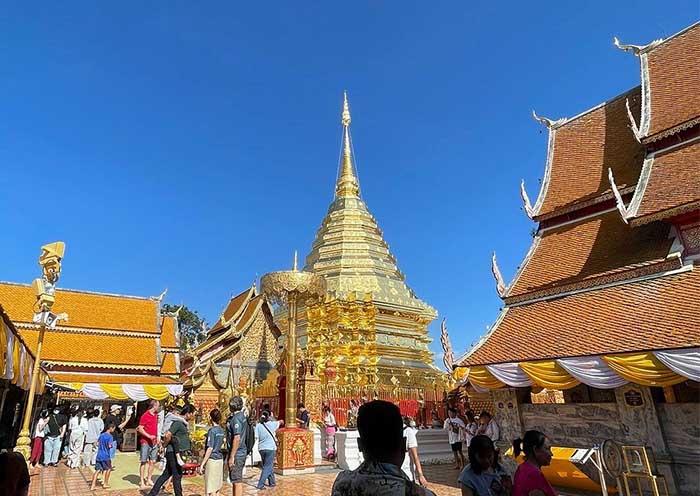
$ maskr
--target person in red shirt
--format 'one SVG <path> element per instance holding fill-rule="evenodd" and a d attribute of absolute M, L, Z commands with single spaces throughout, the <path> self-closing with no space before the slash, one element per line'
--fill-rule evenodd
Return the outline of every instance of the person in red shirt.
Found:
<path fill-rule="evenodd" d="M 157 457 L 158 449 L 158 417 L 159 401 L 155 400 L 150 400 L 148 410 L 141 416 L 137 430 L 140 440 L 140 489 L 144 490 L 153 485 L 152 478 L 154 466 Z"/>
<path fill-rule="evenodd" d="M 519 465 L 515 473 L 513 483 L 513 496 L 556 496 L 556 493 L 541 471 L 541 467 L 550 465 L 552 458 L 551 444 L 543 433 L 535 430 L 528 430 L 522 439 L 513 440 L 513 452 L 516 459 L 522 451 L 525 456 L 524 462 Z"/>

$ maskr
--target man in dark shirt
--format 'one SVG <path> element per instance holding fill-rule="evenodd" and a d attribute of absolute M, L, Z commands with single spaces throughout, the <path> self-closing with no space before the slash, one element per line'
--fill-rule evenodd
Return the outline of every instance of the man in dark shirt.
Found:
<path fill-rule="evenodd" d="M 61 445 L 66 429 L 67 422 L 65 416 L 60 413 L 60 407 L 55 407 L 49 417 L 47 425 L 48 431 L 45 436 L 44 445 L 44 465 L 49 466 L 56 466 L 60 455 Z"/>
<path fill-rule="evenodd" d="M 243 398 L 239 396 L 235 396 L 229 401 L 229 406 L 232 414 L 227 421 L 227 436 L 229 448 L 228 466 L 229 472 L 229 478 L 233 487 L 233 496 L 242 496 L 243 492 L 242 474 L 247 456 L 246 438 L 247 436 L 247 419 L 243 410 L 244 405 Z"/>
<path fill-rule="evenodd" d="M 148 496 L 156 496 L 162 487 L 171 476 L 175 496 L 183 496 L 181 483 L 182 475 L 182 467 L 178 464 L 172 444 L 173 437 L 177 439 L 180 451 L 188 451 L 191 447 L 191 442 L 189 437 L 187 424 L 191 421 L 194 416 L 196 410 L 194 406 L 190 404 L 186 404 L 182 409 L 180 413 L 184 420 L 184 422 L 177 419 L 173 421 L 169 429 L 165 434 L 163 441 L 165 448 L 166 467 L 148 494 Z"/>
<path fill-rule="evenodd" d="M 130 417 L 121 416 L 122 406 L 118 404 L 115 404 L 110 407 L 110 413 L 104 418 L 104 425 L 106 426 L 113 422 L 116 427 L 113 433 L 114 442 L 112 444 L 112 448 L 110 454 L 110 459 L 113 461 L 116 455 L 117 446 L 121 446 L 123 442 L 123 430 L 130 419 Z"/>
<path fill-rule="evenodd" d="M 300 428 L 308 429 L 310 424 L 310 414 L 303 403 L 298 403 L 298 423 Z"/>

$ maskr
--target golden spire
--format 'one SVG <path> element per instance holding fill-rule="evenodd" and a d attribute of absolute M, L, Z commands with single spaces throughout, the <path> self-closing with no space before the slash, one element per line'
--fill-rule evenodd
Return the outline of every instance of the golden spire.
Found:
<path fill-rule="evenodd" d="M 337 181 L 336 188 L 336 198 L 359 198 L 359 186 L 355 172 L 353 163 L 349 128 L 351 121 L 347 92 L 344 90 L 344 97 L 342 115 L 341 121 L 343 126 L 343 149 L 342 153 L 340 174 Z"/>

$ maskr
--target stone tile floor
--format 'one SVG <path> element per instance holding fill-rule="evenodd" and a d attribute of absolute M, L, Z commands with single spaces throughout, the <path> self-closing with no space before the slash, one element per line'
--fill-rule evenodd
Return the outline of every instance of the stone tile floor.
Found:
<path fill-rule="evenodd" d="M 135 454 L 119 454 L 115 465 L 119 465 L 110 482 L 112 489 L 106 490 L 99 488 L 94 493 L 89 489 L 92 472 L 89 468 L 69 469 L 62 463 L 57 467 L 39 468 L 32 473 L 29 495 L 37 496 L 143 496 L 137 486 L 138 478 L 137 458 Z M 293 476 L 277 476 L 278 480 L 277 487 L 262 493 L 271 496 L 295 496 L 299 495 L 312 496 L 329 495 L 338 470 L 323 469 L 320 473 Z M 451 465 L 433 465 L 424 467 L 424 471 L 430 483 L 429 487 L 439 496 L 457 496 L 461 494 L 456 482 L 457 472 Z M 204 496 L 202 477 L 187 477 L 183 486 L 184 496 Z M 247 496 L 261 493 L 254 488 L 260 473 L 258 468 L 247 469 L 244 491 Z M 231 492 L 231 485 L 225 482 L 221 496 L 229 496 Z M 130 467 L 135 467 L 130 475 L 123 475 Z M 173 494 L 165 491 L 160 494 Z"/>

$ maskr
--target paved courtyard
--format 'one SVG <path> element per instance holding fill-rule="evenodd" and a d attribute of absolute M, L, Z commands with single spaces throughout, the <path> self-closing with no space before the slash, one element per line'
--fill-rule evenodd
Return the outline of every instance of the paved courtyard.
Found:
<path fill-rule="evenodd" d="M 115 462 L 116 469 L 113 473 L 110 482 L 111 487 L 108 491 L 101 488 L 94 492 L 89 489 L 92 472 L 91 468 L 69 469 L 62 463 L 56 468 L 38 468 L 31 477 L 30 496 L 142 496 L 142 492 L 138 489 L 138 459 L 135 453 L 119 453 Z M 271 496 L 296 496 L 302 494 L 306 496 L 329 495 L 338 470 L 324 469 L 319 473 L 296 476 L 278 476 L 278 483 L 276 488 L 264 491 Z M 433 465 L 424 467 L 424 471 L 430 483 L 429 487 L 439 496 L 457 496 L 461 494 L 456 482 L 457 472 L 451 465 Z M 184 496 L 204 496 L 202 477 L 185 477 L 183 487 Z M 255 488 L 260 472 L 258 468 L 247 468 L 244 495 L 252 495 L 260 493 Z M 222 496 L 231 495 L 231 485 L 225 483 Z"/>

